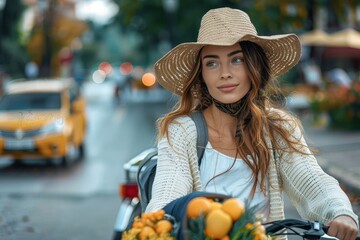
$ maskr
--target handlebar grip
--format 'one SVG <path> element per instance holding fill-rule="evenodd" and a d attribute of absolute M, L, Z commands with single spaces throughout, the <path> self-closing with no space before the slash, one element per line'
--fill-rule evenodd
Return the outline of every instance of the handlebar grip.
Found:
<path fill-rule="evenodd" d="M 303 229 L 307 230 L 311 228 L 311 226 L 308 221 L 301 220 L 297 219 L 286 219 L 282 220 L 279 220 L 266 223 L 264 224 L 269 226 L 266 227 L 266 233 L 275 233 L 284 229 L 295 226 Z"/>

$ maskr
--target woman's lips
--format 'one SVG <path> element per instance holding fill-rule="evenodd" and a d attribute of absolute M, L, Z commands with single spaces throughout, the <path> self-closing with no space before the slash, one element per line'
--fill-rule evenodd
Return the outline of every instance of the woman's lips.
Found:
<path fill-rule="evenodd" d="M 220 91 L 225 92 L 230 92 L 234 90 L 238 85 L 239 84 L 226 84 L 222 85 L 218 87 L 217 87 Z"/>

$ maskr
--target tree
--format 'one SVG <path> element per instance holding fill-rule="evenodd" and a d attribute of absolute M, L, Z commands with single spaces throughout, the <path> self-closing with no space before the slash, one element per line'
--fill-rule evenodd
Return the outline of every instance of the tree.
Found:
<path fill-rule="evenodd" d="M 55 76 L 59 75 L 60 62 L 59 55 L 60 51 L 65 47 L 71 47 L 73 40 L 81 36 L 88 28 L 87 24 L 83 21 L 73 18 L 66 17 L 62 12 L 58 11 L 58 4 L 62 1 L 54 0 L 49 0 L 48 8 L 44 10 L 44 21 L 39 21 L 34 27 L 27 44 L 27 49 L 32 59 L 40 65 L 40 74 L 45 77 Z"/>
<path fill-rule="evenodd" d="M 2 70 L 8 74 L 12 76 L 17 77 L 23 76 L 23 67 L 28 59 L 28 56 L 24 52 L 24 46 L 21 45 L 19 36 L 20 34 L 19 28 L 19 24 L 24 7 L 20 0 L 7 0 L 4 7 L 0 13 L 0 71 Z"/>

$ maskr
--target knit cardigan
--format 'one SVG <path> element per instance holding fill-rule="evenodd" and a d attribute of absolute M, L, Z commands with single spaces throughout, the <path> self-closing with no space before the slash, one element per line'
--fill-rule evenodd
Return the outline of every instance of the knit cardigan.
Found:
<path fill-rule="evenodd" d="M 286 193 L 302 218 L 327 223 L 340 215 L 349 215 L 358 225 L 358 217 L 353 211 L 349 199 L 339 186 L 338 181 L 325 173 L 318 164 L 315 158 L 312 154 L 302 154 L 295 152 L 277 152 L 271 155 L 270 165 L 267 176 L 269 183 L 269 187 L 268 191 L 270 204 L 270 214 L 269 216 L 271 220 L 279 220 L 284 219 L 284 211 L 283 192 Z M 152 192 L 152 198 L 146 209 L 147 212 L 163 208 L 167 204 L 173 200 L 186 195 L 194 191 L 200 191 L 202 187 L 199 170 L 196 143 L 197 135 L 195 123 L 189 116 L 178 117 L 175 122 L 169 125 L 169 139 L 165 136 L 160 139 L 158 143 L 158 155 L 156 175 L 154 180 Z M 305 146 L 303 150 L 310 153 L 300 129 L 289 119 L 288 124 L 285 124 L 289 130 L 294 129 L 292 137 L 296 139 L 300 139 Z M 267 143 L 271 145 L 270 138 L 267 136 Z M 285 143 L 279 140 L 280 145 Z"/>

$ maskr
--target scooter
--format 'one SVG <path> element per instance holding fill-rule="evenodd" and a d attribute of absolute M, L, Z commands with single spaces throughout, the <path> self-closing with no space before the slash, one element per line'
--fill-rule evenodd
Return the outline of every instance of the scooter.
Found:
<path fill-rule="evenodd" d="M 141 207 L 139 196 L 139 191 L 137 183 L 137 175 L 139 168 L 141 162 L 147 155 L 153 151 L 153 149 L 147 149 L 142 152 L 131 159 L 123 165 L 125 172 L 125 182 L 119 185 L 119 195 L 122 200 L 119 208 L 114 227 L 114 231 L 113 240 L 121 240 L 121 236 L 123 232 L 130 229 L 134 220 L 135 216 L 140 216 L 142 212 Z"/>

